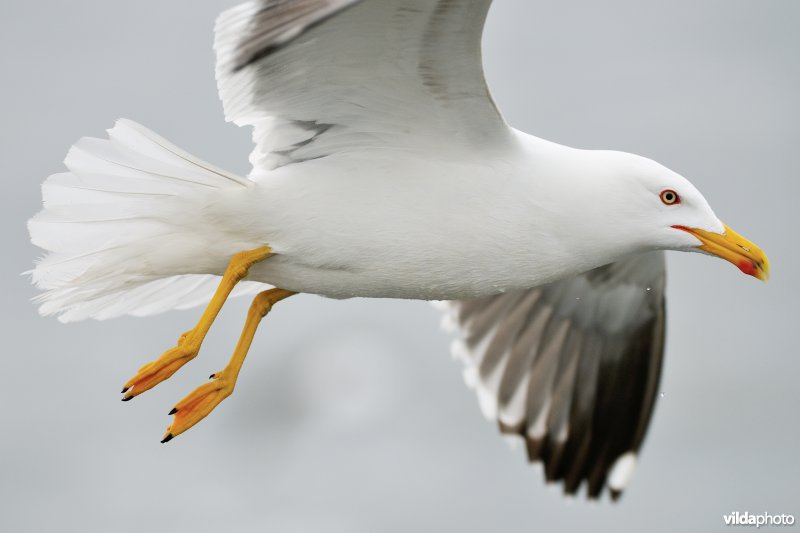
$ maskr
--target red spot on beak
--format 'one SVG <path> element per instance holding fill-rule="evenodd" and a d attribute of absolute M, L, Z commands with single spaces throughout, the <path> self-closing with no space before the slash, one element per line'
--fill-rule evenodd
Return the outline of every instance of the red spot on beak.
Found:
<path fill-rule="evenodd" d="M 752 276 L 756 276 L 756 268 L 754 264 L 746 259 L 742 259 L 737 263 L 738 268 L 745 274 Z"/>

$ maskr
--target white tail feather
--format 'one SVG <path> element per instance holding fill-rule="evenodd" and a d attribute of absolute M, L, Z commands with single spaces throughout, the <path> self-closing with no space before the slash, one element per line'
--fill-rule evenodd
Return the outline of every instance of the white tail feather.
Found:
<path fill-rule="evenodd" d="M 44 315 L 59 314 L 62 322 L 90 318 L 105 319 L 125 314 L 148 315 L 174 308 L 187 308 L 208 301 L 216 286 L 218 272 L 229 256 L 214 252 L 208 243 L 216 240 L 213 223 L 202 218 L 202 206 L 207 204 L 208 195 L 218 194 L 220 189 L 241 189 L 253 186 L 251 181 L 219 169 L 192 156 L 140 125 L 128 120 L 120 120 L 109 132 L 109 139 L 83 138 L 71 148 L 64 163 L 70 171 L 50 176 L 42 186 L 44 210 L 29 221 L 29 230 L 33 243 L 49 252 L 30 273 L 37 287 L 46 291 L 36 298 Z M 235 294 L 254 292 L 262 285 L 244 282 Z"/>

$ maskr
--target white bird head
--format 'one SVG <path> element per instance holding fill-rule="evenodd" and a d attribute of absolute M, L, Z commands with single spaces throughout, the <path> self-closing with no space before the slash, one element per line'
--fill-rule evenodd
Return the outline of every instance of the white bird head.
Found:
<path fill-rule="evenodd" d="M 734 264 L 744 273 L 765 281 L 769 278 L 769 261 L 760 248 L 731 229 L 719 220 L 704 197 L 693 184 L 677 173 L 649 159 L 629 153 L 609 151 L 583 151 L 584 179 L 578 178 L 583 191 L 579 194 L 584 226 L 596 224 L 605 232 L 605 240 L 611 239 L 632 244 L 635 249 L 661 249 L 700 252 L 719 257 Z"/>

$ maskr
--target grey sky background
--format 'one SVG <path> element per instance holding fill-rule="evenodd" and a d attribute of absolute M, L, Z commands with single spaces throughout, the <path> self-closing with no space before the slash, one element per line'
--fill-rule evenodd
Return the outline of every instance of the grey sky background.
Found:
<path fill-rule="evenodd" d="M 496 99 L 512 125 L 552 140 L 581 147 L 621 149 L 652 157 L 688 177 L 704 193 L 722 220 L 761 246 L 771 258 L 774 278 L 765 286 L 725 263 L 695 254 L 669 254 L 669 328 L 662 391 L 634 480 L 619 505 L 565 499 L 507 445 L 481 416 L 474 395 L 463 385 L 460 365 L 449 358 L 449 337 L 439 329 L 439 314 L 424 302 L 354 300 L 341 302 L 303 295 L 281 304 L 263 324 L 233 395 L 201 424 L 168 445 L 159 444 L 172 405 L 226 363 L 239 332 L 247 301 L 228 303 L 198 358 L 167 383 L 128 404 L 119 403 L 119 387 L 139 366 L 156 357 L 197 320 L 199 310 L 67 325 L 39 317 L 29 300 L 36 292 L 20 274 L 39 253 L 29 242 L 24 222 L 40 208 L 40 182 L 61 169 L 66 149 L 82 135 L 101 136 L 118 116 L 137 120 L 198 156 L 242 175 L 248 171 L 249 132 L 224 123 L 213 78 L 212 29 L 216 14 L 237 0 L 112 2 L 92 0 L 5 1 L 0 4 L 3 121 L 0 127 L 0 168 L 3 174 L 0 324 L 4 341 L 0 393 L 0 522 L 1 531 L 248 531 L 313 532 L 504 531 L 721 531 L 726 512 L 792 513 L 800 519 L 798 380 L 798 200 L 800 196 L 800 31 L 800 2 L 793 0 L 608 0 L 497 0 L 484 38 L 487 75 Z"/>

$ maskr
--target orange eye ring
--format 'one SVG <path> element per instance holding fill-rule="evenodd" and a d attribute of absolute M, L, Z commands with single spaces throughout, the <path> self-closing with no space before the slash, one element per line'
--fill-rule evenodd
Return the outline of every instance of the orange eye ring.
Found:
<path fill-rule="evenodd" d="M 667 189 L 660 193 L 660 198 L 662 202 L 666 205 L 671 205 L 680 204 L 681 202 L 680 196 L 673 190 Z"/>

